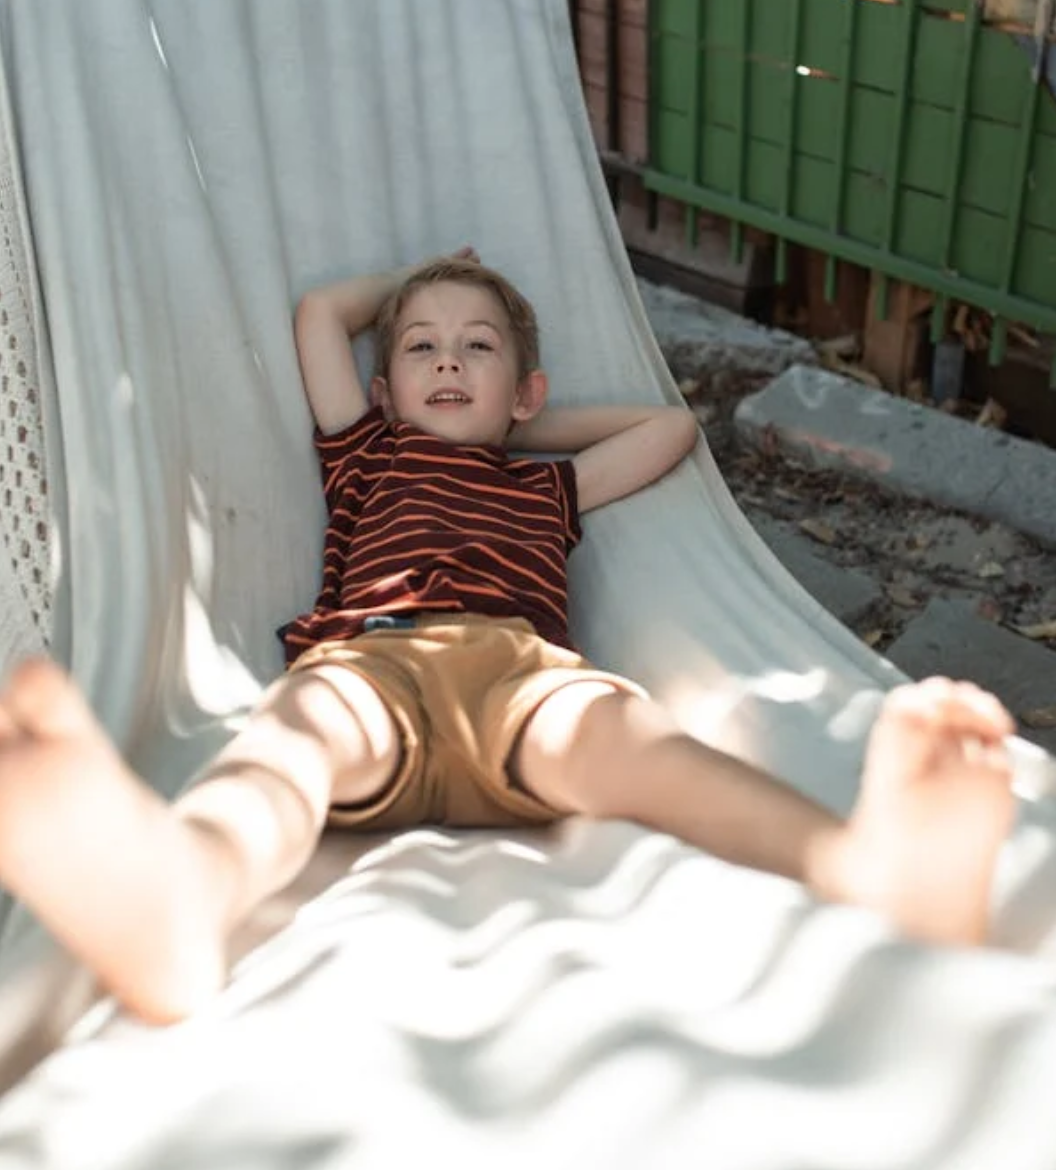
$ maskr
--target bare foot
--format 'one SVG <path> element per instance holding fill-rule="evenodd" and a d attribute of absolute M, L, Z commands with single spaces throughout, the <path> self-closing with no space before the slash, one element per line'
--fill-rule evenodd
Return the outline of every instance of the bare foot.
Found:
<path fill-rule="evenodd" d="M 854 901 L 867 904 L 889 916 L 905 931 L 920 938 L 954 944 L 976 944 L 985 941 L 988 926 L 990 889 L 999 851 L 1015 815 L 1011 768 L 1003 740 L 1015 730 L 1012 718 L 995 698 L 971 684 L 935 678 L 894 690 L 885 701 L 868 743 L 860 800 L 850 820 L 846 861 Z"/>
<path fill-rule="evenodd" d="M 128 770 L 74 686 L 58 668 L 44 660 L 21 665 L 0 693 L 0 882 L 32 909 L 47 928 L 131 1010 L 157 1023 L 181 1017 L 220 986 L 224 977 L 223 930 L 208 885 L 207 865 L 191 831 L 170 813 L 167 805 Z"/>

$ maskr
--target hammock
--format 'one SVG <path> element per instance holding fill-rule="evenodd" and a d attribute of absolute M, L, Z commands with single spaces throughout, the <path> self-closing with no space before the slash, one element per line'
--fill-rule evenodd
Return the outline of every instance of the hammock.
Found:
<path fill-rule="evenodd" d="M 298 295 L 314 283 L 474 244 L 536 303 L 556 402 L 678 400 L 636 293 L 585 118 L 564 0 L 3 0 L 0 12 L 4 74 L 2 306 L 14 348 L 4 347 L 3 424 L 5 486 L 20 467 L 29 512 L 2 508 L 0 653 L 6 663 L 46 643 L 70 668 L 128 759 L 161 792 L 173 796 L 231 734 L 282 661 L 273 630 L 314 598 L 324 514 L 289 324 Z M 790 883 L 736 870 L 633 825 L 571 822 L 551 834 L 414 831 L 383 839 L 330 838 L 301 882 L 264 908 L 241 940 L 232 982 L 211 1007 L 180 1027 L 151 1031 L 97 1003 L 69 1030 L 68 984 L 24 915 L 10 911 L 1 938 L 0 1018 L 24 1025 L 0 1044 L 0 1081 L 45 1058 L 0 1100 L 0 1165 L 55 1168 L 405 1166 L 426 1152 L 441 1165 L 895 1167 L 1052 1165 L 1056 1139 L 1046 1121 L 1056 1058 L 1052 965 L 1052 760 L 1017 743 L 1021 822 L 1007 848 L 996 898 L 998 937 L 1019 953 L 954 953 L 905 944 L 865 912 L 815 905 Z M 739 513 L 702 443 L 693 460 L 642 495 L 591 515 L 573 563 L 573 633 L 593 660 L 639 679 L 695 732 L 776 772 L 841 812 L 852 804 L 863 741 L 879 695 L 900 676 L 833 621 L 776 563 Z M 14 1010 L 28 987 L 48 1003 Z"/>

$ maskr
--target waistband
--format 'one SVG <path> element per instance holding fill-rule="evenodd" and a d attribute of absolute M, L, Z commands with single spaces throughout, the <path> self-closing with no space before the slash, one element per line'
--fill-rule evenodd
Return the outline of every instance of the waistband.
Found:
<path fill-rule="evenodd" d="M 407 613 L 381 614 L 371 615 L 364 619 L 361 632 L 367 633 L 426 628 L 431 626 L 450 625 L 464 625 L 481 623 L 496 624 L 522 624 L 531 628 L 531 624 L 527 619 L 518 617 L 501 617 L 457 611 L 415 611 Z"/>

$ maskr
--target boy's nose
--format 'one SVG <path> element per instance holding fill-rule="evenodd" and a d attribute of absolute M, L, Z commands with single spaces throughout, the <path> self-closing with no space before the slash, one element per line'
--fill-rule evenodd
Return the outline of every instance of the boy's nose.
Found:
<path fill-rule="evenodd" d="M 453 355 L 443 354 L 439 354 L 437 358 L 437 367 L 438 371 L 451 370 L 455 370 L 459 368 L 459 360 Z"/>

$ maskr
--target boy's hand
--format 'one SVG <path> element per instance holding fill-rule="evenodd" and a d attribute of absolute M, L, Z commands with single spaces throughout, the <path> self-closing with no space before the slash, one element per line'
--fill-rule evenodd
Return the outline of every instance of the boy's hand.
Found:
<path fill-rule="evenodd" d="M 479 253 L 472 245 L 466 245 L 451 254 L 452 259 L 466 260 L 470 262 L 479 264 L 481 262 Z"/>
<path fill-rule="evenodd" d="M 421 265 L 415 264 L 381 273 L 361 276 L 311 290 L 300 300 L 295 315 L 295 341 L 305 389 L 316 424 L 324 434 L 334 434 L 351 425 L 367 410 L 369 399 L 358 372 L 348 341 L 372 325 L 382 305 Z M 479 253 L 470 244 L 446 256 L 475 263 L 480 263 Z"/>

